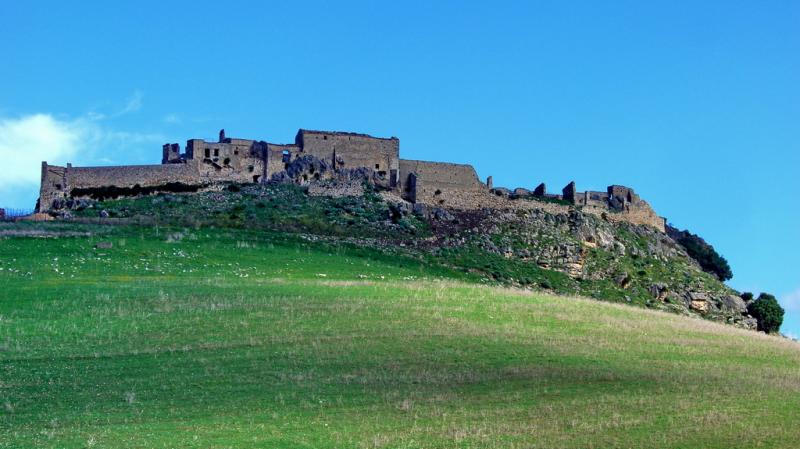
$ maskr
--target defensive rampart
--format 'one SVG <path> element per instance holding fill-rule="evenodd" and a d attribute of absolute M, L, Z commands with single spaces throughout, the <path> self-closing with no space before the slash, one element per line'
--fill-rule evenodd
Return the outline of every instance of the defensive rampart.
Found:
<path fill-rule="evenodd" d="M 339 176 L 353 182 L 360 177 L 411 202 L 464 210 L 486 208 L 516 209 L 576 207 L 605 216 L 610 220 L 646 224 L 664 232 L 664 220 L 630 188 L 617 185 L 609 186 L 606 192 L 592 191 L 578 192 L 573 181 L 558 194 L 548 194 L 543 183 L 533 190 L 493 188 L 491 177 L 483 184 L 472 165 L 400 159 L 400 142 L 396 137 L 378 138 L 364 134 L 299 129 L 293 144 L 277 144 L 254 140 L 226 137 L 224 130 L 220 131 L 217 143 L 195 138 L 188 140 L 183 154 L 178 143 L 163 144 L 160 165 L 93 167 L 54 166 L 43 162 L 38 211 L 49 211 L 62 207 L 69 198 L 104 198 L 146 194 L 163 191 L 195 191 L 201 187 L 222 182 L 255 183 L 272 181 L 310 183 Z"/>

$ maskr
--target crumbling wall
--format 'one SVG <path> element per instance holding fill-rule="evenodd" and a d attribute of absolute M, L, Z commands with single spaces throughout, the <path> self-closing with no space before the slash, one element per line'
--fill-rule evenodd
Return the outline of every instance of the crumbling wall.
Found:
<path fill-rule="evenodd" d="M 616 198 L 625 202 L 634 203 L 641 201 L 639 197 L 634 191 L 634 190 L 628 187 L 620 185 L 612 185 L 607 187 L 607 193 L 610 198 Z"/>
<path fill-rule="evenodd" d="M 471 165 L 408 160 L 400 160 L 399 185 L 404 195 L 409 201 L 456 208 L 469 208 L 476 196 L 483 194 L 488 194 L 488 188 L 479 180 L 475 171 Z"/>
<path fill-rule="evenodd" d="M 55 202 L 71 197 L 90 197 L 88 190 L 112 187 L 125 188 L 160 186 L 179 183 L 189 185 L 196 185 L 201 183 L 196 168 L 193 164 L 175 164 L 97 167 L 70 167 L 55 166 L 42 162 L 42 181 L 40 189 L 39 211 L 47 211 L 54 207 Z"/>
<path fill-rule="evenodd" d="M 69 188 L 70 192 L 76 188 L 99 187 L 105 186 L 132 187 L 136 185 L 145 186 L 159 185 L 171 182 L 180 182 L 186 184 L 193 184 L 198 182 L 197 174 L 190 164 L 163 164 L 159 165 L 114 166 L 104 167 L 70 167 L 66 169 Z"/>
<path fill-rule="evenodd" d="M 264 160 L 267 144 L 262 142 L 246 139 L 224 138 L 219 142 L 209 142 L 199 139 L 188 140 L 186 158 L 197 162 L 196 164 L 199 176 L 203 182 L 218 182 L 223 181 L 244 182 L 260 182 L 265 174 Z"/>
<path fill-rule="evenodd" d="M 580 192 L 576 194 L 576 199 L 575 204 L 583 206 L 604 207 L 608 206 L 609 195 L 605 192 L 595 191 L 587 191 L 585 192 Z"/>
<path fill-rule="evenodd" d="M 562 190 L 562 196 L 564 200 L 569 202 L 574 203 L 577 197 L 576 186 L 574 181 L 565 186 Z"/>
<path fill-rule="evenodd" d="M 619 221 L 637 224 L 647 225 L 657 229 L 664 233 L 666 229 L 666 219 L 658 215 L 646 201 L 642 200 L 632 203 L 628 203 L 624 209 L 620 211 L 612 211 L 605 213 L 604 217 L 611 221 Z M 598 208 L 592 208 L 597 212 L 604 213 Z"/>
<path fill-rule="evenodd" d="M 333 161 L 336 169 L 346 169 L 364 167 L 375 170 L 378 174 L 385 177 L 392 186 L 396 184 L 399 162 L 399 138 L 379 138 L 363 134 L 305 130 L 301 129 L 296 136 L 296 143 L 302 153 L 312 155 L 320 159 Z"/>
<path fill-rule="evenodd" d="M 299 145 L 286 145 L 267 143 L 266 146 L 265 181 L 271 179 L 273 175 L 286 169 L 289 163 L 301 153 Z"/>
<path fill-rule="evenodd" d="M 66 175 L 66 167 L 54 166 L 48 165 L 46 161 L 41 164 L 41 177 L 39 199 L 37 203 L 37 212 L 46 211 L 50 209 L 54 201 L 68 197 L 68 187 Z"/>
<path fill-rule="evenodd" d="M 181 163 L 180 148 L 179 144 L 175 143 L 167 143 L 162 146 L 162 164 L 175 163 Z"/>
<path fill-rule="evenodd" d="M 133 195 L 166 189 L 183 189 L 223 182 L 261 182 L 272 180 L 306 183 L 325 181 L 331 186 L 358 185 L 364 181 L 387 188 L 385 194 L 399 194 L 409 201 L 457 209 L 521 209 L 580 207 L 591 213 L 607 216 L 610 221 L 624 221 L 652 226 L 662 231 L 666 223 L 631 188 L 618 185 L 609 186 L 606 192 L 590 191 L 578 192 L 573 181 L 564 188 L 561 195 L 548 194 L 543 183 L 533 191 L 519 188 L 513 192 L 503 188 L 491 189 L 492 177 L 487 178 L 487 185 L 481 182 L 471 165 L 399 159 L 399 138 L 378 138 L 363 134 L 306 130 L 300 129 L 293 144 L 281 145 L 247 139 L 228 138 L 221 129 L 218 143 L 195 138 L 187 141 L 185 154 L 180 154 L 179 144 L 169 143 L 162 146 L 162 165 L 107 167 L 58 167 L 42 163 L 39 210 L 48 211 L 56 200 L 63 200 L 78 193 L 82 195 L 107 193 Z M 352 190 L 336 187 L 341 193 Z M 563 200 L 571 204 L 552 204 Z"/>

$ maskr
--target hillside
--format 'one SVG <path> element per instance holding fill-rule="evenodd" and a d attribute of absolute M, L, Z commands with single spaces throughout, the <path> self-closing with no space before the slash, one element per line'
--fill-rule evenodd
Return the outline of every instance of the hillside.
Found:
<path fill-rule="evenodd" d="M 231 184 L 224 188 L 192 194 L 147 196 L 133 199 L 96 201 L 78 200 L 64 213 L 87 219 L 108 216 L 111 222 L 138 223 L 184 227 L 212 227 L 265 230 L 288 233 L 313 241 L 323 241 L 335 246 L 346 244 L 377 251 L 386 256 L 413 259 L 432 267 L 445 267 L 467 274 L 485 283 L 536 289 L 561 294 L 585 296 L 685 314 L 691 314 L 748 328 L 756 328 L 756 321 L 747 315 L 745 302 L 713 274 L 704 271 L 675 240 L 647 226 L 615 221 L 613 216 L 587 213 L 581 208 L 530 196 L 514 200 L 524 208 L 461 211 L 407 203 L 390 192 L 368 185 L 349 185 L 317 183 L 304 188 L 292 184 L 250 185 Z"/>
<path fill-rule="evenodd" d="M 111 201 L 101 207 L 118 216 L 158 216 L 162 223 L 145 227 L 57 223 L 4 225 L 0 231 L 0 447 L 197 447 L 333 448 L 402 447 L 716 448 L 795 447 L 800 434 L 796 424 L 800 398 L 800 349 L 791 341 L 705 320 L 628 306 L 499 286 L 529 278 L 523 283 L 564 291 L 603 287 L 605 281 L 579 281 L 562 272 L 530 267 L 525 261 L 499 255 L 484 266 L 469 267 L 472 246 L 449 245 L 436 256 L 422 242 L 439 237 L 456 220 L 429 223 L 409 215 L 371 220 L 385 209 L 382 201 L 308 198 L 298 201 L 300 193 L 288 188 L 244 207 L 237 198 L 248 191 Z M 659 274 L 655 260 L 641 268 L 651 277 Z M 74 213 L 97 217 L 98 205 Z M 340 239 L 322 239 L 311 230 L 329 233 Z"/>

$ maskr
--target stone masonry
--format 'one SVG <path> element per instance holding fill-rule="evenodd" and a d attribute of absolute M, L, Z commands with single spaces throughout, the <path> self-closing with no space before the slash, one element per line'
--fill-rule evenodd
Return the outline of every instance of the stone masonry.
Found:
<path fill-rule="evenodd" d="M 54 166 L 43 161 L 38 212 L 48 212 L 60 209 L 69 198 L 122 196 L 174 191 L 190 191 L 225 182 L 250 183 L 283 182 L 287 180 L 310 185 L 335 173 L 351 175 L 370 173 L 365 179 L 407 201 L 447 209 L 470 210 L 489 208 L 506 210 L 523 209 L 562 209 L 577 208 L 602 216 L 610 221 L 623 221 L 651 226 L 664 233 L 665 221 L 629 187 L 610 185 L 605 192 L 593 191 L 578 192 L 573 181 L 564 188 L 561 195 L 548 194 L 543 183 L 533 190 L 493 188 L 490 176 L 483 184 L 472 165 L 400 159 L 399 138 L 378 138 L 364 134 L 299 129 L 292 144 L 278 144 L 254 140 L 227 137 L 224 130 L 220 131 L 217 143 L 195 138 L 188 140 L 183 153 L 178 143 L 163 144 L 161 165 L 92 167 Z M 290 169 L 294 176 L 286 176 Z"/>

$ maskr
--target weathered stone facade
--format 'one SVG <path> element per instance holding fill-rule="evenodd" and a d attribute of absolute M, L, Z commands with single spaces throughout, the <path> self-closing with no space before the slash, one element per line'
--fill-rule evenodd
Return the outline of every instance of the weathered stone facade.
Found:
<path fill-rule="evenodd" d="M 161 191 L 186 191 L 223 182 L 254 183 L 287 181 L 308 184 L 324 179 L 337 179 L 351 182 L 354 177 L 360 176 L 410 202 L 451 209 L 470 210 L 486 208 L 529 210 L 547 208 L 565 209 L 577 207 L 612 221 L 622 221 L 651 226 L 663 232 L 665 220 L 657 215 L 652 208 L 629 188 L 616 185 L 609 186 L 606 192 L 578 192 L 573 181 L 564 188 L 561 195 L 548 194 L 543 183 L 533 190 L 493 188 L 490 176 L 484 184 L 471 165 L 400 159 L 399 138 L 378 138 L 363 134 L 308 130 L 300 129 L 293 144 L 277 144 L 261 141 L 226 137 L 224 130 L 220 131 L 217 143 L 196 139 L 188 140 L 183 154 L 178 143 L 163 144 L 161 165 L 93 167 L 52 166 L 43 161 L 39 203 L 36 208 L 41 211 L 57 210 L 67 199 L 98 196 L 111 197 L 151 193 Z"/>
<path fill-rule="evenodd" d="M 415 203 L 432 204 L 443 207 L 463 208 L 469 204 L 463 200 L 462 196 L 468 197 L 486 195 L 488 191 L 488 186 L 479 180 L 473 167 L 469 165 L 411 160 L 400 160 L 400 188 L 404 197 L 408 200 Z"/>

